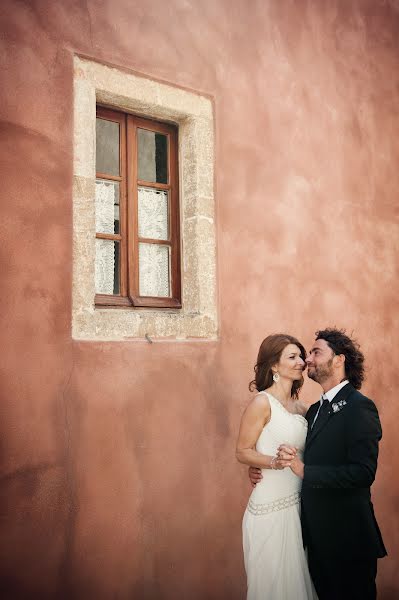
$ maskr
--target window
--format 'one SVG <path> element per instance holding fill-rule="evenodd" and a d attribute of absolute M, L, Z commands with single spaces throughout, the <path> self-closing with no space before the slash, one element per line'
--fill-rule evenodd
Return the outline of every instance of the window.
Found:
<path fill-rule="evenodd" d="M 181 304 L 177 145 L 177 130 L 175 126 L 98 107 L 96 122 L 96 182 L 95 205 L 96 233 L 95 266 L 95 302 L 97 306 L 131 306 L 168 308 L 180 308 Z"/>
<path fill-rule="evenodd" d="M 79 340 L 147 342 L 148 338 L 166 341 L 199 340 L 216 340 L 218 335 L 216 259 L 216 200 L 214 190 L 214 127 L 212 98 L 130 72 L 126 69 L 74 56 L 74 142 L 72 203 L 73 217 L 73 257 L 71 326 L 73 338 Z M 141 142 L 143 155 L 137 150 Z M 165 212 L 169 219 L 166 226 Z"/>

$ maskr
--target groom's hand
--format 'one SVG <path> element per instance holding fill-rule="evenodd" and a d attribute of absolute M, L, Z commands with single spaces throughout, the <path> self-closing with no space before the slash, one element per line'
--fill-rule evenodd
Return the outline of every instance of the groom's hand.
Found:
<path fill-rule="evenodd" d="M 302 480 L 304 477 L 304 463 L 297 457 L 295 457 L 295 458 L 291 463 L 290 467 L 294 474 L 301 478 Z"/>
<path fill-rule="evenodd" d="M 248 471 L 248 475 L 252 486 L 254 488 L 259 481 L 261 481 L 262 477 L 261 469 L 259 468 L 253 467 L 249 467 Z"/>

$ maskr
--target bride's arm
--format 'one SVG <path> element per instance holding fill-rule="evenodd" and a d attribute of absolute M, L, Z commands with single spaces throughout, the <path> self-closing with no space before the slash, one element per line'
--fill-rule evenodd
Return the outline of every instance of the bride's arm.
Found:
<path fill-rule="evenodd" d="M 239 462 L 246 465 L 265 469 L 269 468 L 276 469 L 281 469 L 290 464 L 288 463 L 283 465 L 277 457 L 261 454 L 255 450 L 256 443 L 266 423 L 270 420 L 271 414 L 270 404 L 266 395 L 262 394 L 258 394 L 251 402 L 246 409 L 242 417 L 236 449 L 236 457 Z"/>

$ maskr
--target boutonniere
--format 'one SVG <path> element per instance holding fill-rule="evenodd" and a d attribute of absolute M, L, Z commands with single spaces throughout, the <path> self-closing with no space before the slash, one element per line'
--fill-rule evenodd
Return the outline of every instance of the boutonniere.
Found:
<path fill-rule="evenodd" d="M 342 400 L 337 403 L 335 403 L 333 402 L 331 406 L 332 408 L 333 413 L 337 413 L 338 412 L 347 404 L 346 400 Z"/>

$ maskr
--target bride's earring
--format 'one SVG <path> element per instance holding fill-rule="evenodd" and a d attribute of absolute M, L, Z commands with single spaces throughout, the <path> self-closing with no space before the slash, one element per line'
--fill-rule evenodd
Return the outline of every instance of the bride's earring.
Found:
<path fill-rule="evenodd" d="M 277 383 L 279 381 L 280 377 L 278 373 L 277 372 L 273 374 L 273 381 Z"/>

